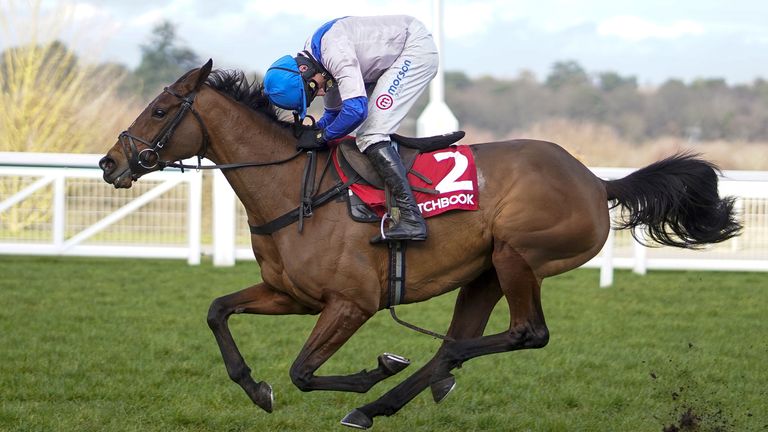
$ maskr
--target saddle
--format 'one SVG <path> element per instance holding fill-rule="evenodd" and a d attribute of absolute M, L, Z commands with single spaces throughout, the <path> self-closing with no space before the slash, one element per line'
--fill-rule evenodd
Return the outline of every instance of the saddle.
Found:
<path fill-rule="evenodd" d="M 304 217 L 311 217 L 313 209 L 334 200 L 339 199 L 349 201 L 351 218 L 360 222 L 375 222 L 380 220 L 379 216 L 353 194 L 348 194 L 349 183 L 340 182 L 329 190 L 318 194 L 315 187 L 316 152 L 310 151 L 301 184 L 301 201 L 298 207 L 269 222 L 259 226 L 249 225 L 251 235 L 269 235 L 295 222 L 299 224 L 299 233 L 302 232 Z M 384 182 L 376 172 L 366 157 L 356 146 L 354 137 L 338 139 L 336 155 L 342 171 L 349 180 L 364 182 L 384 190 Z M 418 154 L 445 148 L 463 138 L 465 134 L 462 130 L 451 133 L 437 136 L 421 138 L 413 138 L 392 134 L 391 139 L 400 144 L 400 151 L 406 168 L 410 170 Z"/>
<path fill-rule="evenodd" d="M 346 177 L 351 178 L 357 175 L 366 183 L 379 189 L 384 189 L 384 181 L 375 170 L 366 156 L 357 147 L 352 137 L 339 141 L 337 153 L 339 164 Z M 419 138 L 407 137 L 396 134 L 390 135 L 391 140 L 399 145 L 398 151 L 406 171 L 410 171 L 418 154 L 443 149 L 457 142 L 465 136 L 464 130 L 436 136 Z"/>

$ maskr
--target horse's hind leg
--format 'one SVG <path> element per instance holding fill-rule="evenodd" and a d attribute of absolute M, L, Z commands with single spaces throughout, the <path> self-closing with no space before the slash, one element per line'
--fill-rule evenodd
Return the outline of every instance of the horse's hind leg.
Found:
<path fill-rule="evenodd" d="M 213 332 L 221 352 L 229 377 L 241 386 L 255 404 L 268 412 L 272 412 L 273 396 L 271 386 L 265 382 L 255 383 L 250 374 L 250 370 L 239 351 L 228 327 L 228 318 L 234 313 L 244 313 L 273 315 L 296 314 L 307 314 L 312 312 L 296 302 L 290 297 L 273 289 L 265 283 L 261 283 L 240 291 L 215 299 L 210 306 L 207 319 L 208 324 Z"/>
<path fill-rule="evenodd" d="M 540 301 L 540 280 L 518 252 L 504 242 L 496 242 L 492 258 L 498 277 L 501 289 L 508 303 L 510 312 L 510 326 L 507 331 L 494 335 L 471 339 L 450 341 L 443 344 L 441 355 L 430 384 L 436 401 L 441 400 L 450 390 L 454 379 L 450 372 L 465 361 L 479 356 L 522 349 L 537 348 L 543 347 L 548 343 L 549 337 Z"/>
<path fill-rule="evenodd" d="M 492 311 L 502 295 L 494 269 L 491 268 L 475 280 L 460 289 L 454 309 L 453 317 L 447 335 L 454 339 L 476 338 L 482 335 Z M 375 401 L 362 407 L 355 409 L 342 420 L 342 424 L 352 427 L 365 429 L 371 426 L 374 417 L 384 415 L 389 416 L 394 414 L 429 386 L 431 377 L 442 352 L 438 352 L 427 364 Z"/>
<path fill-rule="evenodd" d="M 328 300 L 311 334 L 291 368 L 290 375 L 293 383 L 302 391 L 326 390 L 357 392 L 361 393 L 366 392 L 378 382 L 399 372 L 410 364 L 409 360 L 390 354 L 384 354 L 378 358 L 378 367 L 371 371 L 364 370 L 355 374 L 340 376 L 317 376 L 313 373 L 323 364 L 371 317 L 372 313 L 364 311 L 353 302 L 341 296 L 336 296 Z"/>

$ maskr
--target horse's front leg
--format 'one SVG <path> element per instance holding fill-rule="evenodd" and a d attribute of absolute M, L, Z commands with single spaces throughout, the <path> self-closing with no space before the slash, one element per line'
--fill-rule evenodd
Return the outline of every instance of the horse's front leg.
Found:
<path fill-rule="evenodd" d="M 370 371 L 364 370 L 355 374 L 339 376 L 315 376 L 314 372 L 323 364 L 372 316 L 373 312 L 365 311 L 354 302 L 340 295 L 335 295 L 328 299 L 311 334 L 291 368 L 290 375 L 293 383 L 302 391 L 326 390 L 345 391 L 362 393 L 367 391 L 378 382 L 399 372 L 411 363 L 406 359 L 392 354 L 384 354 L 378 357 L 378 367 Z"/>
<path fill-rule="evenodd" d="M 210 306 L 207 319 L 208 324 L 213 332 L 221 352 L 229 377 L 241 386 L 255 404 L 268 412 L 272 412 L 273 395 L 271 386 L 263 381 L 256 383 L 250 375 L 250 370 L 239 351 L 228 327 L 228 318 L 234 313 L 244 313 L 274 315 L 297 314 L 307 314 L 313 312 L 287 295 L 273 289 L 265 283 L 261 283 L 240 291 L 215 299 Z"/>

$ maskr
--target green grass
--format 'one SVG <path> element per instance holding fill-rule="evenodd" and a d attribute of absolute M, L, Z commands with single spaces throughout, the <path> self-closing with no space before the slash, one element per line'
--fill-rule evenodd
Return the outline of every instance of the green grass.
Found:
<path fill-rule="evenodd" d="M 260 273 L 255 263 L 242 263 L 233 268 L 191 267 L 180 261 L 0 257 L 0 431 L 304 431 L 347 430 L 337 423 L 349 411 L 374 399 L 411 371 L 383 382 L 366 395 L 331 392 L 302 393 L 291 384 L 287 371 L 313 325 L 316 317 L 234 316 L 231 328 L 256 379 L 271 382 L 276 394 L 276 411 L 270 415 L 253 406 L 242 390 L 228 378 L 205 318 L 211 299 L 257 282 Z M 689 408 L 699 419 L 699 431 L 766 431 L 768 422 L 768 274 L 655 272 L 643 277 L 619 271 L 614 288 L 598 289 L 596 270 L 579 270 L 544 282 L 543 303 L 552 336 L 545 349 L 475 358 L 456 371 L 457 388 L 442 404 L 434 404 L 427 390 L 394 416 L 375 419 L 374 431 L 659 431 L 676 423 Z M 325 374 L 348 373 L 374 367 L 377 354 L 387 351 L 405 355 L 414 361 L 413 370 L 431 357 L 439 342 L 396 325 L 385 312 L 373 318 L 320 372 Z M 455 294 L 450 294 L 428 302 L 399 308 L 400 317 L 441 332 L 447 327 Z M 508 321 L 505 309 L 498 307 L 488 330 L 500 332 Z"/>

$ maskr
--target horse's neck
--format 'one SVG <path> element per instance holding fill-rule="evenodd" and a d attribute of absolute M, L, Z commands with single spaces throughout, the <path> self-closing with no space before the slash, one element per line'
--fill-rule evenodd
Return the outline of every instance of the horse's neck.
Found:
<path fill-rule="evenodd" d="M 267 118 L 214 92 L 212 96 L 205 99 L 218 105 L 225 104 L 214 108 L 200 109 L 208 131 L 211 145 L 207 157 L 217 164 L 276 161 L 285 159 L 294 152 L 295 145 L 288 130 L 274 124 Z M 301 157 L 289 162 L 277 165 L 223 170 L 225 176 L 248 213 L 249 223 L 259 225 L 267 222 L 281 215 L 296 206 L 298 202 L 297 185 L 299 181 Z M 205 112 L 216 112 L 215 116 L 205 116 Z"/>

